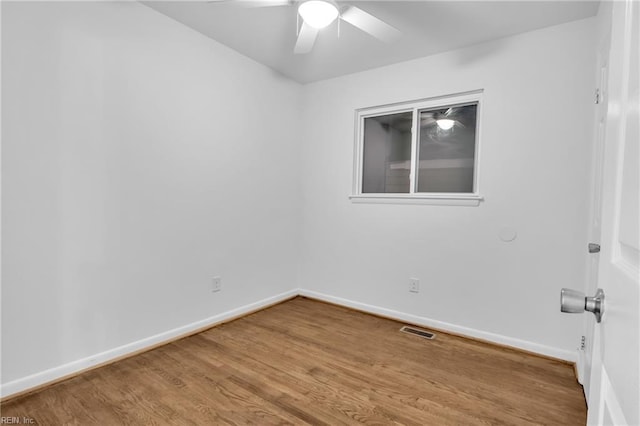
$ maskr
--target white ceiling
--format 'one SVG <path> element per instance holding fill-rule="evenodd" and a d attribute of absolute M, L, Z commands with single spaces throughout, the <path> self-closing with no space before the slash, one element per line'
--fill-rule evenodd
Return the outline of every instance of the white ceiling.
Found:
<path fill-rule="evenodd" d="M 353 4 L 387 22 L 402 31 L 403 37 L 393 44 L 385 44 L 347 23 L 341 22 L 339 38 L 336 22 L 322 30 L 311 53 L 303 55 L 293 55 L 296 38 L 296 6 L 249 8 L 231 0 L 225 2 L 175 1 L 143 2 L 148 6 L 301 83 L 317 81 L 429 55 L 536 29 L 593 16 L 597 13 L 599 1 L 368 1 L 350 0 L 339 4 Z"/>

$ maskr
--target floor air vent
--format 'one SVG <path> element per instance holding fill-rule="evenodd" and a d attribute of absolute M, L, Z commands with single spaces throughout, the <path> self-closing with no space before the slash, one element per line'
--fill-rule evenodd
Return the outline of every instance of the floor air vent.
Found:
<path fill-rule="evenodd" d="M 413 327 L 408 326 L 404 326 L 399 330 L 402 332 L 419 336 L 426 339 L 430 339 L 430 340 L 435 338 L 435 334 L 430 332 Z"/>

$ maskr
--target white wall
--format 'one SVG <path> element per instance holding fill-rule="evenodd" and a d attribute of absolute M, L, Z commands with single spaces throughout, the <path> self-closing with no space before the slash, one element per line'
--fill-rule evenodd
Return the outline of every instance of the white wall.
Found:
<path fill-rule="evenodd" d="M 297 238 L 300 219 L 297 123 L 300 86 L 278 76 L 272 71 L 138 3 L 2 3 L 2 151 L 2 229 L 2 382 L 6 383 L 282 293 L 296 288 Z M 210 278 L 221 274 L 224 288 L 216 294 L 210 293 Z"/>
<path fill-rule="evenodd" d="M 443 322 L 452 329 L 466 329 L 480 335 L 568 359 L 575 359 L 582 318 L 559 313 L 559 292 L 561 287 L 582 288 L 585 278 L 586 238 L 593 107 L 594 19 L 587 19 L 463 49 L 304 86 L 303 193 L 303 259 L 300 278 L 301 288 L 364 307 L 400 312 L 418 318 Z M 485 200 L 478 207 L 409 205 L 352 204 L 348 198 L 352 187 L 354 109 L 484 88 L 479 189 Z M 497 233 L 507 225 L 518 231 L 518 238 L 510 243 L 501 242 Z M 421 279 L 420 294 L 408 293 L 408 277 Z"/>
<path fill-rule="evenodd" d="M 534 350 L 571 358 L 580 332 L 580 317 L 559 314 L 558 295 L 561 286 L 580 288 L 584 277 L 588 171 L 592 127 L 593 20 L 576 22 L 486 44 L 301 87 L 276 75 L 272 71 L 137 3 L 2 3 L 2 230 L 2 383 L 35 384 L 24 377 L 64 365 L 83 367 L 73 362 L 134 342 L 298 288 L 360 304 L 502 336 L 508 340 L 521 339 Z M 480 189 L 486 200 L 478 207 L 352 204 L 353 112 L 357 108 L 484 88 Z M 505 224 L 516 228 L 520 236 L 512 243 L 501 242 L 496 234 Z M 407 292 L 408 277 L 420 277 L 422 288 L 418 295 Z M 223 276 L 223 290 L 215 295 L 209 291 L 211 276 Z"/>

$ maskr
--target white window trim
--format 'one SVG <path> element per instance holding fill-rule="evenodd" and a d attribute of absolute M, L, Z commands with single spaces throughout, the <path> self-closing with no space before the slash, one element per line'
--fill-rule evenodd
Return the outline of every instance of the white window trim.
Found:
<path fill-rule="evenodd" d="M 478 206 L 484 199 L 479 190 L 481 139 L 481 131 L 482 99 L 483 89 L 478 90 L 412 101 L 358 109 L 355 112 L 354 172 L 352 193 L 349 197 L 353 203 L 419 204 Z M 418 131 L 417 127 L 418 123 L 417 115 L 420 110 L 459 104 L 471 103 L 477 101 L 476 134 L 476 140 L 474 164 L 474 191 L 470 193 L 421 193 L 415 192 L 415 176 L 418 159 L 417 154 L 418 146 L 417 141 Z M 410 178 L 410 193 L 362 193 L 362 174 L 364 122 L 366 118 L 404 112 L 413 112 L 412 143 L 411 151 L 412 155 Z"/>

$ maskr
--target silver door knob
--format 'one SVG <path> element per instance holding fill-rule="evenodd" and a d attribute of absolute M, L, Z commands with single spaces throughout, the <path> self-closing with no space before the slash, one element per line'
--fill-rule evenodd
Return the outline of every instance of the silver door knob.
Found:
<path fill-rule="evenodd" d="M 604 312 L 604 293 L 602 289 L 598 289 L 594 297 L 585 297 L 584 293 L 571 289 L 563 288 L 561 291 L 561 312 L 570 313 L 581 313 L 585 311 L 592 312 L 596 317 L 596 321 L 599 323 Z"/>

